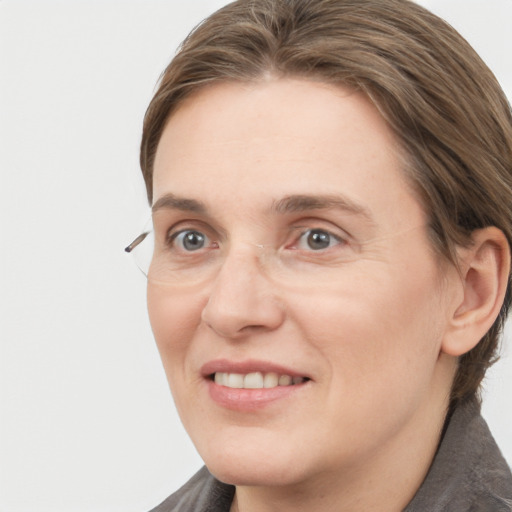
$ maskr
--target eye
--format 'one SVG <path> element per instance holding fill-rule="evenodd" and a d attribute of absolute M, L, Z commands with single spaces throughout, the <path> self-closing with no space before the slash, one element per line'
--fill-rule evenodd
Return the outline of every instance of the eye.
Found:
<path fill-rule="evenodd" d="M 210 239 L 203 233 L 199 231 L 193 230 L 184 230 L 171 235 L 171 243 L 179 249 L 187 252 L 191 252 L 200 250 L 211 244 Z"/>
<path fill-rule="evenodd" d="M 338 245 L 344 242 L 340 238 L 325 230 L 321 229 L 311 229 L 304 232 L 300 237 L 297 244 L 297 249 L 319 251 L 327 249 L 335 245 Z"/>

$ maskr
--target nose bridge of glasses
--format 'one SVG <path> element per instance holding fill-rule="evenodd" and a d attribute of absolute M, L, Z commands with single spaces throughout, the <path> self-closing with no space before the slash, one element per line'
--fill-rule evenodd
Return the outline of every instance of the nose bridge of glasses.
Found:
<path fill-rule="evenodd" d="M 270 305 L 275 302 L 273 298 L 276 292 L 272 277 L 272 269 L 270 263 L 275 250 L 269 245 L 261 244 L 245 241 L 239 241 L 227 248 L 215 273 L 211 275 L 212 281 L 209 289 L 211 306 L 208 312 L 212 312 L 211 308 L 215 306 L 215 317 L 218 323 L 220 318 L 226 319 L 242 315 L 250 324 L 264 324 L 264 320 L 256 321 L 256 317 L 265 312 L 270 313 Z"/>
<path fill-rule="evenodd" d="M 275 248 L 268 244 L 258 243 L 244 239 L 241 240 L 231 242 L 227 247 L 225 252 L 224 259 L 233 259 L 239 261 L 243 265 L 244 263 L 248 265 L 255 261 L 259 266 L 263 268 L 266 261 L 275 252 Z"/>
<path fill-rule="evenodd" d="M 244 282 L 251 282 L 251 286 L 255 285 L 255 281 L 260 277 L 264 280 L 270 280 L 277 251 L 274 247 L 268 244 L 257 243 L 243 239 L 238 241 L 234 241 L 221 250 L 223 253 L 220 258 L 220 274 L 227 275 L 231 281 Z"/>

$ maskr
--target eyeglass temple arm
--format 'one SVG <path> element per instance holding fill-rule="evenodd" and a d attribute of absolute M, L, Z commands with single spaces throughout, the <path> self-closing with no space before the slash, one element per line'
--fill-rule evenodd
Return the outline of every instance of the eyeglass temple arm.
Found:
<path fill-rule="evenodd" d="M 134 240 L 125 248 L 125 252 L 129 253 L 134 249 L 148 236 L 149 232 L 145 232 L 141 234 Z"/>

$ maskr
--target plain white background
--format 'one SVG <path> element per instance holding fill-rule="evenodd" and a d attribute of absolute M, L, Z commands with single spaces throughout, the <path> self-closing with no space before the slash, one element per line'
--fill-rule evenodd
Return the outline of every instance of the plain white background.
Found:
<path fill-rule="evenodd" d="M 187 32 L 208 13 L 227 2 L 216 0 L 44 1 L 0 0 L 0 197 L 1 213 L 0 318 L 0 512 L 142 512 L 157 504 L 194 472 L 201 463 L 177 418 L 147 320 L 144 279 L 122 249 L 140 231 L 148 211 L 137 161 L 142 118 L 160 73 Z M 508 94 L 512 98 L 511 32 L 512 0 L 427 0 L 421 2 L 447 19 L 467 37 L 492 68 Z M 508 460 L 512 463 L 512 350 L 506 345 L 504 356 L 488 377 L 484 413 Z"/>

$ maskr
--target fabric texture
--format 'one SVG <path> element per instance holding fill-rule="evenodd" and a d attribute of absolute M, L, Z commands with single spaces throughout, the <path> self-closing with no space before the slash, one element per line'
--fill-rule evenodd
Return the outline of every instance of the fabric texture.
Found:
<path fill-rule="evenodd" d="M 512 512 L 512 474 L 492 436 L 486 423 L 480 414 L 480 407 L 476 402 L 472 401 L 457 409 L 452 415 L 439 448 L 425 480 L 404 512 Z"/>
<path fill-rule="evenodd" d="M 480 406 L 475 402 L 468 402 L 455 410 L 448 423 L 444 435 L 429 471 L 422 485 L 412 500 L 403 512 L 512 512 L 512 474 L 480 413 Z M 228 512 L 236 489 L 232 486 L 219 482 L 204 467 L 185 484 L 185 485 L 150 512 Z"/>

